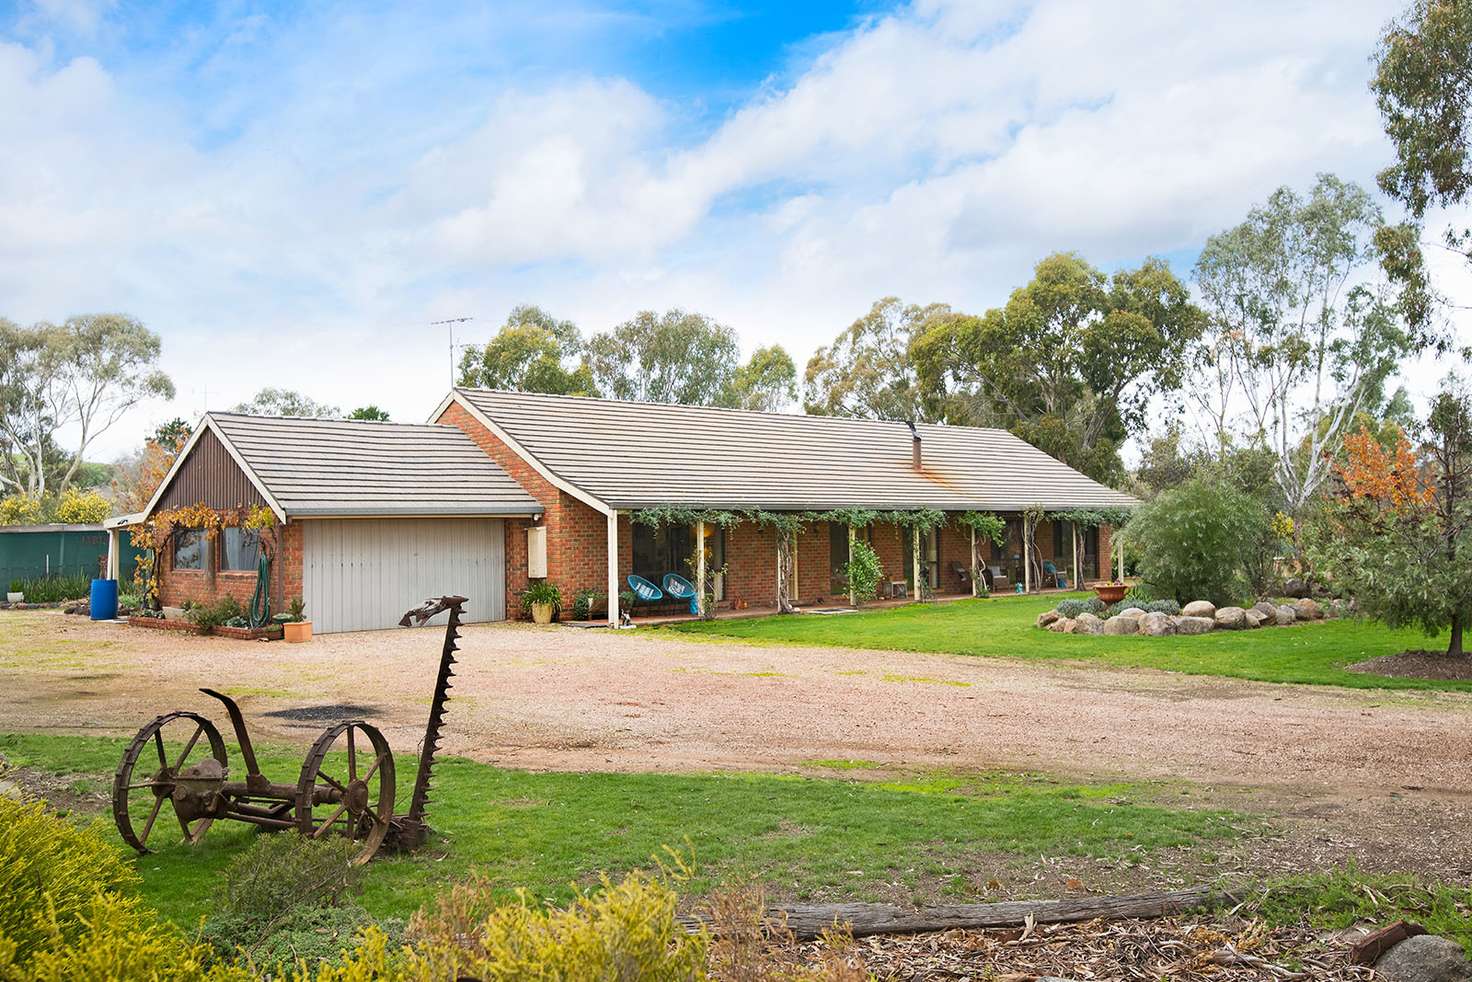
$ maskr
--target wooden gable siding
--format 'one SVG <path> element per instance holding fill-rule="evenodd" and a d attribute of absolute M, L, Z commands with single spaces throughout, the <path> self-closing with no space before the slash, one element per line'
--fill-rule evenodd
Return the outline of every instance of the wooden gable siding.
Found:
<path fill-rule="evenodd" d="M 159 501 L 158 508 L 164 510 L 200 503 L 217 510 L 266 505 L 264 499 L 212 430 L 205 429 Z"/>

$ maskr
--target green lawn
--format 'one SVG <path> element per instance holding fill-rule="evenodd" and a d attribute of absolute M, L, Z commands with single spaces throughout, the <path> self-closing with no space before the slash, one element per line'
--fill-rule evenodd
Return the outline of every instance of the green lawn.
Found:
<path fill-rule="evenodd" d="M 700 875 L 686 890 L 697 897 L 719 880 L 749 875 L 762 879 L 776 898 L 882 899 L 977 899 L 976 887 L 995 875 L 1005 881 L 1007 862 L 1067 855 L 1149 864 L 1159 849 L 1186 849 L 1208 864 L 1221 843 L 1257 823 L 1219 810 L 1184 810 L 1159 804 L 1162 788 L 1123 784 L 1067 785 L 1037 775 L 928 773 L 887 781 L 757 775 L 696 775 L 528 773 L 448 758 L 439 765 L 429 819 L 441 835 L 417 855 L 374 861 L 362 902 L 376 916 L 407 915 L 455 878 L 477 868 L 508 892 L 525 886 L 533 897 L 567 900 L 574 884 L 592 884 L 600 870 L 614 874 L 644 866 L 665 846 L 692 850 Z M 248 826 L 218 821 L 198 848 L 174 843 L 138 860 L 146 900 L 181 923 L 193 923 L 204 913 L 217 873 L 257 834 Z M 107 738 L 43 735 L 0 735 L 0 753 L 13 764 L 72 776 L 69 787 L 84 796 L 107 788 L 125 740 Z M 294 781 L 304 752 L 268 746 L 257 751 L 268 777 Z M 412 764 L 401 762 L 400 800 L 407 802 Z M 864 770 L 863 761 L 825 761 L 820 766 Z"/>
<path fill-rule="evenodd" d="M 1437 648 L 1437 642 L 1415 631 L 1389 629 L 1379 625 L 1348 619 L 1285 627 L 1168 638 L 1069 635 L 1046 632 L 1033 626 L 1038 614 L 1055 606 L 1061 595 L 1042 597 L 1006 597 L 909 605 L 848 614 L 731 618 L 661 627 L 688 636 L 803 645 L 918 651 L 1007 658 L 1092 661 L 1105 664 L 1267 681 L 1335 685 L 1362 688 L 1433 689 L 1472 691 L 1472 682 L 1423 680 L 1369 675 L 1344 671 L 1344 667 L 1368 658 L 1416 648 Z"/>

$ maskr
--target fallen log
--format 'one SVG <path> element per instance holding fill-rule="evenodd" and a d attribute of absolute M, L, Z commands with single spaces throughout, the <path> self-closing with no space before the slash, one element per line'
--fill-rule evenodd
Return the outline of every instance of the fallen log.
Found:
<path fill-rule="evenodd" d="M 942 905 L 914 908 L 857 902 L 822 905 L 789 904 L 769 906 L 768 916 L 778 918 L 785 916 L 787 928 L 799 939 L 811 939 L 836 926 L 848 928 L 854 937 L 882 934 L 907 934 L 958 929 L 974 929 L 1024 926 L 1030 920 L 1036 924 L 1072 923 L 1099 919 L 1155 918 L 1176 915 L 1192 909 L 1218 906 L 1232 898 L 1207 886 L 1179 890 L 1120 896 L 1089 896 L 1059 900 L 1010 901 L 984 904 Z"/>

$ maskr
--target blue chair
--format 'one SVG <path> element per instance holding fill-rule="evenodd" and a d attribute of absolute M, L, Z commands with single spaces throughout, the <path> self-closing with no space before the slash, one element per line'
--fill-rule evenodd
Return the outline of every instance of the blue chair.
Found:
<path fill-rule="evenodd" d="M 637 575 L 630 574 L 626 581 L 636 600 L 647 603 L 652 603 L 663 599 L 664 595 L 660 588 L 650 581 Z"/>
<path fill-rule="evenodd" d="M 1055 564 L 1051 561 L 1045 561 L 1043 564 L 1043 573 L 1045 577 L 1051 577 L 1054 586 L 1061 589 L 1068 589 L 1068 580 L 1066 574 L 1060 573 Z"/>
<path fill-rule="evenodd" d="M 675 599 L 689 601 L 689 611 L 692 616 L 699 616 L 699 606 L 697 592 L 693 584 L 682 576 L 672 572 L 664 575 L 662 585 L 665 593 Z"/>

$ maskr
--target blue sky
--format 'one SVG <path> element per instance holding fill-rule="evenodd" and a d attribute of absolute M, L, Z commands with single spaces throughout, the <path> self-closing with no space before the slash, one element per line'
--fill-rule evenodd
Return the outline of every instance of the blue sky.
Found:
<path fill-rule="evenodd" d="M 884 295 L 978 310 L 1001 303 L 1046 253 L 1074 249 L 1107 270 L 1159 254 L 1185 276 L 1200 244 L 1283 183 L 1305 189 L 1320 170 L 1368 183 L 1390 156 L 1366 85 L 1376 34 L 1400 3 L 1347 0 L 1329 17 L 1314 3 L 1185 5 L 1165 0 L 1107 5 L 1081 0 L 827 4 L 515 2 L 154 4 L 131 0 L 23 0 L 0 11 L 0 312 L 23 323 L 88 310 L 127 310 L 160 332 L 181 394 L 172 406 L 151 406 L 103 448 L 125 450 L 153 418 L 230 406 L 264 384 L 286 385 L 346 407 L 377 401 L 401 419 L 421 419 L 439 399 L 449 371 L 445 336 L 427 321 L 471 315 L 461 340 L 483 340 L 516 303 L 535 302 L 591 331 L 607 329 L 641 309 L 694 308 L 733 326 L 747 347 L 781 341 L 800 362 Z"/>

